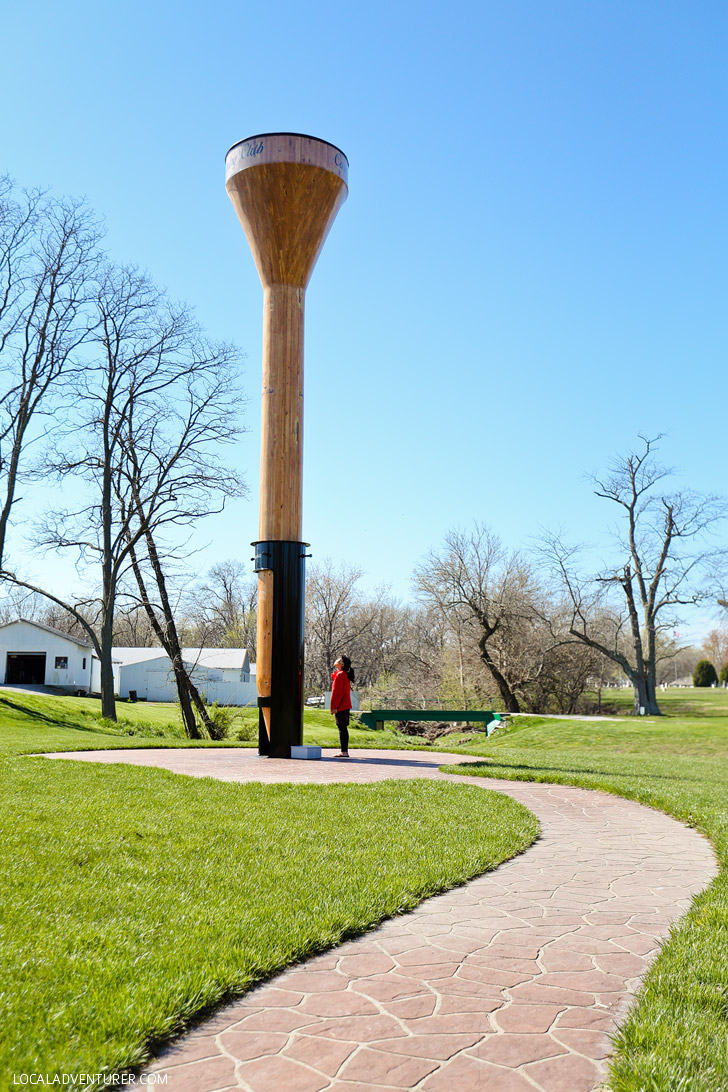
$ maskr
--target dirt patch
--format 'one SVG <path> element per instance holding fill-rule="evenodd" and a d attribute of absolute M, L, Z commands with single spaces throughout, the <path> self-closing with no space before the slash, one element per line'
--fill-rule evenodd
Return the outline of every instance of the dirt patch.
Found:
<path fill-rule="evenodd" d="M 422 738 L 429 742 L 433 742 L 447 735 L 458 734 L 465 732 L 481 732 L 485 735 L 485 726 L 476 729 L 473 725 L 468 726 L 466 723 L 438 722 L 402 721 L 397 723 L 396 727 L 403 735 Z"/>

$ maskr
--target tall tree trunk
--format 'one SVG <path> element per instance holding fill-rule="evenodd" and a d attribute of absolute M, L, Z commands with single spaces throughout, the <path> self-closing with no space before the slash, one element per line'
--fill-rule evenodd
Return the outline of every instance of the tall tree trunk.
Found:
<path fill-rule="evenodd" d="M 182 662 L 181 657 L 172 656 L 172 664 L 175 675 L 175 680 L 186 733 L 189 738 L 198 739 L 203 738 L 196 721 L 190 694 L 192 684 Z M 165 649 L 169 655 L 171 650 Z"/>
<path fill-rule="evenodd" d="M 189 694 L 197 710 L 208 733 L 212 734 L 214 727 L 211 721 L 205 704 L 192 680 L 183 667 L 182 655 L 173 614 L 166 587 L 166 581 L 154 540 L 148 522 L 144 521 L 145 540 L 148 554 L 157 585 L 165 621 L 165 630 L 169 646 L 173 653 L 173 664 L 178 664 L 181 672 L 183 672 Z"/>
<path fill-rule="evenodd" d="M 643 709 L 645 715 L 656 716 L 662 715 L 657 702 L 654 688 L 650 688 L 649 681 L 646 673 L 644 672 L 639 675 L 635 675 L 633 679 L 634 691 L 634 707 L 633 711 L 635 715 L 640 715 Z"/>
<path fill-rule="evenodd" d="M 647 632 L 647 657 L 644 653 L 643 637 L 633 593 L 632 584 L 633 576 L 631 567 L 627 565 L 620 580 L 626 599 L 629 616 L 632 642 L 635 658 L 635 665 L 631 676 L 635 690 L 634 713 L 639 715 L 642 708 L 646 715 L 660 715 L 660 710 L 657 704 L 654 682 L 650 688 L 650 669 L 654 673 L 655 652 L 654 645 L 654 633 Z"/>
<path fill-rule="evenodd" d="M 460 630 L 458 629 L 457 637 L 458 645 L 459 669 L 459 679 L 463 705 L 462 706 L 463 709 L 468 709 L 467 697 L 464 679 L 463 652 L 462 643 L 462 636 Z"/>
<path fill-rule="evenodd" d="M 514 713 L 521 713 L 520 705 L 516 696 L 510 687 L 507 681 L 494 662 L 487 647 L 487 636 L 482 636 L 479 641 L 480 654 L 482 659 L 495 681 L 505 705 L 507 712 Z"/>
<path fill-rule="evenodd" d="M 647 638 L 648 650 L 646 665 L 646 682 L 647 700 L 651 710 L 651 715 L 661 715 L 657 700 L 657 646 L 654 621 L 648 617 L 648 634 Z"/>
<path fill-rule="evenodd" d="M 115 701 L 112 648 L 113 636 L 113 607 L 109 610 L 105 599 L 101 627 L 99 636 L 100 652 L 101 706 L 102 716 L 113 721 L 117 720 Z"/>
<path fill-rule="evenodd" d="M 116 717 L 112 660 L 113 626 L 117 575 L 113 561 L 112 538 L 112 466 L 109 423 L 113 401 L 113 388 L 108 384 L 105 400 L 103 443 L 104 455 L 102 467 L 100 512 L 101 516 L 102 571 L 100 645 L 101 649 L 101 691 L 102 715 L 114 721 Z"/>
<path fill-rule="evenodd" d="M 15 493 L 20 459 L 27 422 L 27 413 L 26 400 L 24 399 L 21 403 L 17 416 L 12 446 L 6 474 L 5 495 L 0 514 L 0 569 L 4 560 L 8 524 L 12 508 L 15 502 Z"/>
<path fill-rule="evenodd" d="M 173 616 L 169 610 L 169 602 L 166 592 L 166 587 L 158 558 L 154 577 L 158 580 L 157 572 L 161 575 L 164 589 L 163 606 L 166 624 L 162 626 L 152 606 L 140 568 L 134 547 L 130 546 L 129 554 L 145 612 L 157 637 L 172 663 L 185 730 L 188 737 L 194 739 L 204 738 L 198 726 L 192 705 L 193 700 L 204 715 L 202 723 L 209 724 L 209 718 L 201 698 L 185 669 Z"/>

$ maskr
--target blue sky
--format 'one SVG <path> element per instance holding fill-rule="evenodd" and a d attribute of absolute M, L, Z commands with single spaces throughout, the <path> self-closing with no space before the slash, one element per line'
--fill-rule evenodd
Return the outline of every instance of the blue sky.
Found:
<path fill-rule="evenodd" d="M 228 556 L 250 557 L 246 543 L 256 537 L 262 294 L 251 256 L 224 189 L 224 154 L 231 144 L 253 133 L 279 130 L 308 132 L 342 147 L 350 160 L 349 194 L 325 245 L 307 295 L 304 532 L 316 557 L 360 566 L 370 585 L 385 582 L 406 599 L 412 567 L 450 528 L 479 518 L 497 528 L 508 545 L 524 545 L 541 525 L 561 526 L 577 540 L 600 539 L 613 517 L 607 504 L 593 497 L 584 476 L 636 442 L 637 433 L 667 433 L 661 453 L 695 489 L 724 491 L 728 153 L 726 149 L 728 9 L 724 2 L 518 0 L 426 6 L 410 3 L 292 3 L 46 2 L 29 1 L 4 12 L 0 165 L 22 183 L 85 196 L 107 223 L 110 254 L 143 267 L 174 296 L 190 301 L 212 334 L 236 340 L 246 351 L 247 435 L 237 453 L 252 495 L 200 531 L 198 567 Z"/>

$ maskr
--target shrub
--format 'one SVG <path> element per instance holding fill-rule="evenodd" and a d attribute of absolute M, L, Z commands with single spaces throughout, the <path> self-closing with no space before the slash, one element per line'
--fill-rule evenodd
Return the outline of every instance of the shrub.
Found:
<path fill-rule="evenodd" d="M 145 721 L 113 721 L 106 717 L 96 716 L 92 718 L 108 733 L 117 735 L 147 737 L 164 737 L 168 734 L 176 735 L 172 726 L 162 726 Z"/>
<path fill-rule="evenodd" d="M 725 663 L 721 668 L 719 676 L 719 682 L 722 686 L 728 683 L 728 663 Z"/>
<path fill-rule="evenodd" d="M 151 737 L 164 737 L 168 734 L 163 727 L 147 722 L 139 721 L 134 723 L 126 722 L 118 726 L 122 733 L 127 736 Z"/>
<path fill-rule="evenodd" d="M 696 687 L 707 687 L 711 686 L 719 680 L 713 664 L 709 661 L 704 659 L 699 661 L 696 666 L 693 675 L 693 685 Z"/>
<path fill-rule="evenodd" d="M 239 741 L 244 742 L 254 741 L 258 739 L 258 726 L 257 721 L 245 720 L 237 729 L 234 733 L 234 738 Z"/>
<path fill-rule="evenodd" d="M 212 705 L 208 707 L 208 714 L 210 723 L 209 730 L 211 739 L 218 741 L 225 739 L 228 735 L 232 726 L 234 717 L 234 711 L 228 707 L 221 706 L 215 701 Z"/>

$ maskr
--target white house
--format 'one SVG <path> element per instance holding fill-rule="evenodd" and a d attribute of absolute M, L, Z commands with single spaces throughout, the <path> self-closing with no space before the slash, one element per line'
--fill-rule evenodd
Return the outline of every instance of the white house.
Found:
<path fill-rule="evenodd" d="M 53 685 L 71 692 L 100 694 L 100 663 L 89 642 L 69 635 L 41 623 L 19 619 L 0 626 L 0 685 Z M 210 703 L 216 701 L 225 705 L 257 705 L 254 665 L 250 666 L 247 649 L 183 648 L 182 653 L 185 667 L 198 689 Z M 161 648 L 119 647 L 113 649 L 114 692 L 124 699 L 131 691 L 148 701 L 171 702 L 178 700 L 171 660 Z"/>
<path fill-rule="evenodd" d="M 89 642 L 69 635 L 39 622 L 19 619 L 0 626 L 0 679 L 2 684 L 58 686 L 71 692 L 100 692 L 100 664 Z M 116 663 L 114 673 L 115 690 L 119 682 L 119 664 Z"/>
<path fill-rule="evenodd" d="M 251 705 L 257 703 L 257 692 L 246 649 L 182 648 L 182 654 L 185 667 L 197 688 L 204 694 L 207 701 L 228 705 Z M 171 661 L 162 648 L 115 647 L 113 655 L 121 661 L 121 670 L 119 696 L 124 698 L 134 691 L 139 699 L 164 702 L 177 700 L 177 692 Z"/>

